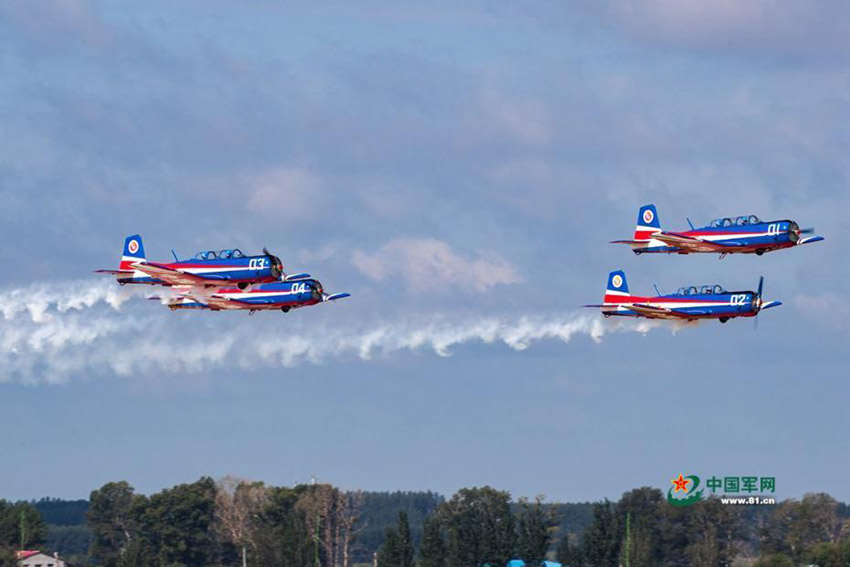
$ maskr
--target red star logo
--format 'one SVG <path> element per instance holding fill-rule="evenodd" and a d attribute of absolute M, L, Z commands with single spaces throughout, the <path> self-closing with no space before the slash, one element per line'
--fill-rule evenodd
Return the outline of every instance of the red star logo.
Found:
<path fill-rule="evenodd" d="M 671 480 L 675 487 L 674 492 L 682 491 L 687 493 L 687 486 L 690 481 L 689 479 L 685 479 L 681 473 L 680 473 L 677 479 Z"/>

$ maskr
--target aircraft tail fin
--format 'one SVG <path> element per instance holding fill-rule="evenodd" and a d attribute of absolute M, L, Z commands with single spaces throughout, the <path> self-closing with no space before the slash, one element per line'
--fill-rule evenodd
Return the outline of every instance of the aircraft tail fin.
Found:
<path fill-rule="evenodd" d="M 650 239 L 653 234 L 661 231 L 660 223 L 655 205 L 653 204 L 648 204 L 641 207 L 638 214 L 634 237 L 634 241 L 645 241 Z"/>
<path fill-rule="evenodd" d="M 124 244 L 123 252 L 119 266 L 119 271 L 133 271 L 132 264 L 138 262 L 146 260 L 142 239 L 140 235 L 137 234 L 126 237 Z"/>
<path fill-rule="evenodd" d="M 621 302 L 626 297 L 630 296 L 625 272 L 622 270 L 617 270 L 609 273 L 607 285 L 603 301 L 606 303 L 613 302 Z"/>

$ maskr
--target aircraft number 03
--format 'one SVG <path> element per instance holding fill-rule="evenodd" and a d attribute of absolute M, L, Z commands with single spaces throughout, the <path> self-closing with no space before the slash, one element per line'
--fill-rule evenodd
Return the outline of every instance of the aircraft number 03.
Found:
<path fill-rule="evenodd" d="M 253 258 L 249 260 L 249 266 L 248 264 L 249 269 L 255 270 L 259 270 L 263 269 L 267 266 L 268 260 L 265 258 Z"/>

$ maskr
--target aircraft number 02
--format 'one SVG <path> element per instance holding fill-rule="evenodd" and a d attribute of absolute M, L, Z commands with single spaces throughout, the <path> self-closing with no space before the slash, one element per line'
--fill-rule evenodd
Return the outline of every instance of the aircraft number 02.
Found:
<path fill-rule="evenodd" d="M 747 294 L 733 294 L 730 298 L 730 305 L 736 305 L 741 306 L 746 304 Z"/>

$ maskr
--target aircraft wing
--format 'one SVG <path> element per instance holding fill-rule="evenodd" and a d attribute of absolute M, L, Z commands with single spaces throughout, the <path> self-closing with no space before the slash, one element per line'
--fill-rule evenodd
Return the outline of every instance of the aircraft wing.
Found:
<path fill-rule="evenodd" d="M 134 272 L 131 270 L 112 270 L 102 269 L 100 270 L 96 270 L 93 272 L 98 273 L 109 274 L 118 276 L 125 275 L 132 275 Z"/>
<path fill-rule="evenodd" d="M 664 232 L 660 232 L 653 235 L 654 238 L 667 244 L 681 248 L 688 251 L 697 252 L 721 252 L 726 249 L 741 246 L 743 244 L 728 241 L 721 244 L 690 236 L 678 233 Z"/>
<path fill-rule="evenodd" d="M 152 277 L 157 278 L 170 285 L 181 285 L 190 286 L 207 285 L 211 284 L 210 280 L 202 277 L 179 270 L 174 269 L 164 265 L 148 262 L 140 262 L 130 265 L 135 269 L 140 271 Z"/>
<path fill-rule="evenodd" d="M 237 309 L 250 309 L 256 306 L 255 305 L 241 300 L 233 299 L 218 295 L 211 295 L 203 298 L 202 301 L 207 304 L 210 308 L 219 309 L 226 309 L 230 310 Z"/>
<path fill-rule="evenodd" d="M 653 306 L 645 304 L 632 304 L 627 306 L 627 308 L 650 318 L 667 319 L 687 319 L 699 314 L 694 312 L 686 313 L 661 307 Z"/>

